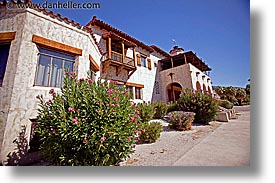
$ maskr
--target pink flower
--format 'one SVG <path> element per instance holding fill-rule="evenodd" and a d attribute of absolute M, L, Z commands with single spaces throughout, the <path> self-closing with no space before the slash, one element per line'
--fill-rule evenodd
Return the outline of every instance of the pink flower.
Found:
<path fill-rule="evenodd" d="M 137 114 L 135 114 L 134 116 L 135 118 L 139 118 L 141 117 Z"/>
<path fill-rule="evenodd" d="M 87 80 L 89 84 L 90 83 L 94 82 L 90 79 Z"/>
<path fill-rule="evenodd" d="M 55 94 L 54 89 L 51 89 L 49 92 L 49 94 L 54 94 L 54 92 Z"/>
<path fill-rule="evenodd" d="M 101 137 L 100 141 L 103 142 L 107 139 L 106 138 L 104 135 L 103 137 Z"/>
<path fill-rule="evenodd" d="M 52 131 L 52 135 L 53 133 L 55 135 L 57 132 L 54 128 Z"/>
<path fill-rule="evenodd" d="M 129 139 L 127 140 L 131 141 L 131 137 L 130 136 L 126 138 Z"/>
<path fill-rule="evenodd" d="M 109 132 L 110 136 L 114 135 L 114 132 Z"/>
<path fill-rule="evenodd" d="M 87 87 L 87 88 L 84 89 L 87 91 L 89 91 L 91 89 Z"/>
<path fill-rule="evenodd" d="M 71 121 L 75 124 L 79 123 L 78 122 L 78 118 L 76 117 Z"/>
<path fill-rule="evenodd" d="M 79 109 L 76 111 L 79 113 L 82 111 Z"/>
<path fill-rule="evenodd" d="M 110 104 L 110 107 L 115 107 L 115 104 Z"/>
<path fill-rule="evenodd" d="M 112 87 L 111 89 L 110 87 L 107 91 L 108 94 L 111 94 L 113 91 Z"/>
<path fill-rule="evenodd" d="M 50 99 L 45 102 L 47 104 L 51 103 L 51 99 Z"/>
<path fill-rule="evenodd" d="M 138 134 L 138 130 L 135 130 L 134 133 L 137 134 Z"/>
<path fill-rule="evenodd" d="M 80 82 L 84 81 L 85 79 L 84 78 L 80 78 L 79 81 Z"/>
<path fill-rule="evenodd" d="M 142 131 L 144 134 L 146 130 L 144 129 L 142 129 Z"/>
<path fill-rule="evenodd" d="M 120 107 L 120 104 L 117 104 L 117 107 Z"/>
<path fill-rule="evenodd" d="M 141 139 L 138 137 L 134 138 L 138 141 Z"/>
<path fill-rule="evenodd" d="M 130 117 L 130 121 L 133 122 L 135 122 L 135 118 L 134 117 Z"/>
<path fill-rule="evenodd" d="M 74 72 L 67 72 L 64 74 L 70 75 L 74 74 Z"/>
<path fill-rule="evenodd" d="M 69 107 L 68 110 L 70 112 L 75 112 L 75 111 L 73 107 Z"/>
<path fill-rule="evenodd" d="M 118 98 L 116 97 L 112 99 L 115 101 L 118 101 Z"/>
<path fill-rule="evenodd" d="M 40 95 L 37 95 L 36 98 L 39 99 L 40 99 Z"/>

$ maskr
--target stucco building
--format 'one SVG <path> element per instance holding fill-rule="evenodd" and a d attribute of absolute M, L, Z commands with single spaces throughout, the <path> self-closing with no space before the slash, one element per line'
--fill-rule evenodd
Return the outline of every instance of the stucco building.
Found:
<path fill-rule="evenodd" d="M 132 92 L 132 98 L 134 102 L 162 101 L 166 102 L 175 101 L 179 96 L 181 89 L 186 88 L 212 93 L 211 79 L 205 72 L 212 70 L 191 51 L 185 53 L 182 48 L 174 47 L 169 54 L 156 46 L 150 46 L 100 20 L 95 17 L 85 26 L 68 19 L 45 9 L 6 9 L 5 2 L 0 4 L 0 119 L 2 123 L 0 135 L 1 160 L 5 162 L 8 154 L 14 150 L 15 146 L 13 142 L 20 132 L 22 124 L 26 126 L 26 138 L 29 143 L 32 121 L 37 117 L 37 95 L 44 95 L 46 99 L 50 97 L 49 90 L 53 88 L 58 91 L 62 86 L 65 67 L 77 73 L 78 78 L 87 77 L 87 73 L 91 71 L 93 79 L 106 78 L 117 81 L 118 85 L 125 85 L 128 90 Z"/>

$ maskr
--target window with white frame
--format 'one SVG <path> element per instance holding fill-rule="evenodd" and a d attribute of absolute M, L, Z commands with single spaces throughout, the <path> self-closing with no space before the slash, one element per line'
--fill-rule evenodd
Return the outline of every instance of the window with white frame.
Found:
<path fill-rule="evenodd" d="M 60 87 L 64 86 L 63 85 L 65 70 L 72 73 L 74 64 L 75 59 L 75 55 L 72 55 L 59 52 L 56 51 L 43 48 L 39 48 L 39 56 L 36 73 L 35 84 L 37 86 L 59 87 Z"/>

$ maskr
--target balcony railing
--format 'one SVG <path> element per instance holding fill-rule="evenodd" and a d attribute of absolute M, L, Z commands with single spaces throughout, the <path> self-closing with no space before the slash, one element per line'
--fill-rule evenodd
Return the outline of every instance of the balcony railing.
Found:
<path fill-rule="evenodd" d="M 114 51 L 111 51 L 111 60 L 122 63 L 127 65 L 135 67 L 133 66 L 135 66 L 134 61 L 134 59 L 130 58 L 125 56 L 123 61 L 123 55 Z"/>

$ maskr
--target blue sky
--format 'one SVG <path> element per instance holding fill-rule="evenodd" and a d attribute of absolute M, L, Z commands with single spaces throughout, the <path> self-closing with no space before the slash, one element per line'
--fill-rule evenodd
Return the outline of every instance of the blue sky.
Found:
<path fill-rule="evenodd" d="M 250 77 L 250 11 L 249 0 L 182 0 L 178 1 L 174 0 L 146 0 L 132 1 L 128 0 L 82 1 L 72 0 L 72 2 L 80 3 L 85 2 L 96 2 L 100 3 L 100 9 L 91 9 L 87 10 L 73 9 L 53 9 L 53 11 L 74 20 L 82 25 L 86 25 L 92 18 L 95 14 L 100 19 L 121 30 L 141 41 L 148 45 L 156 45 L 165 51 L 169 52 L 174 44 L 172 39 L 175 39 L 177 44 L 185 49 L 185 51 L 193 51 L 212 68 L 210 75 L 214 85 L 245 87 Z M 46 2 L 42 0 L 33 0 L 33 2 Z M 61 3 L 66 1 L 60 0 Z M 58 2 L 52 0 L 50 2 Z"/>

